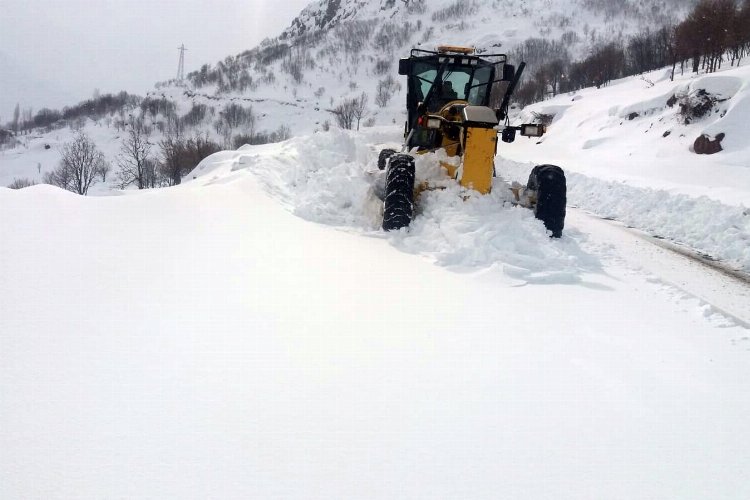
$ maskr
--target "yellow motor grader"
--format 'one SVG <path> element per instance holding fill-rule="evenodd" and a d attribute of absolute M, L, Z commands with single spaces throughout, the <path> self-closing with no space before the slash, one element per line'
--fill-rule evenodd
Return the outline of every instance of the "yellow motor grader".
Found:
<path fill-rule="evenodd" d="M 403 152 L 387 149 L 381 151 L 378 160 L 378 169 L 386 169 L 384 201 L 383 229 L 387 231 L 409 226 L 414 213 L 415 183 L 415 164 L 412 152 L 418 154 L 443 149 L 448 157 L 458 157 L 459 161 L 442 162 L 449 176 L 457 180 L 461 186 L 486 194 L 491 191 L 495 174 L 494 161 L 497 152 L 498 136 L 506 143 L 513 142 L 517 133 L 527 137 L 541 137 L 545 132 L 544 125 L 534 124 L 510 125 L 508 117 L 509 102 L 525 66 L 522 61 L 517 69 L 508 63 L 505 54 L 477 54 L 474 48 L 452 46 L 439 46 L 436 51 L 413 49 L 409 57 L 399 61 L 399 74 L 407 77 L 407 103 L 408 117 L 405 128 Z M 533 168 L 526 186 L 513 185 L 514 202 L 532 209 L 554 237 L 560 237 L 564 224 L 566 200 L 566 181 L 562 169 L 553 165 L 540 165 Z"/>

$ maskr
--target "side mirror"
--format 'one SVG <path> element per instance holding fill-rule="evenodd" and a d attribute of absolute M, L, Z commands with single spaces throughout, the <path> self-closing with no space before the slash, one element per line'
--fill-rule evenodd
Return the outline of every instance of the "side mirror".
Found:
<path fill-rule="evenodd" d="M 506 128 L 502 131 L 501 136 L 502 141 L 506 143 L 510 143 L 514 142 L 515 138 L 516 131 L 514 128 L 508 127 L 510 128 Z"/>
<path fill-rule="evenodd" d="M 546 131 L 546 126 L 539 124 L 523 124 L 520 128 L 521 135 L 527 137 L 541 137 Z"/>
<path fill-rule="evenodd" d="M 399 64 L 398 75 L 410 75 L 412 71 L 413 67 L 413 61 L 410 59 L 400 59 Z"/>
<path fill-rule="evenodd" d="M 515 65 L 505 64 L 503 67 L 503 76 L 502 80 L 510 82 L 514 80 L 515 76 Z"/>

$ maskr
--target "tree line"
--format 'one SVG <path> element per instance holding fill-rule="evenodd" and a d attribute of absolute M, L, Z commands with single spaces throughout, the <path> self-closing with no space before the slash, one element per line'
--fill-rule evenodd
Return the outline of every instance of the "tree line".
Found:
<path fill-rule="evenodd" d="M 180 184 L 182 178 L 206 157 L 222 149 L 220 145 L 212 141 L 206 136 L 196 135 L 192 137 L 184 137 L 179 130 L 172 130 L 156 143 L 151 142 L 151 131 L 141 120 L 133 119 L 127 124 L 125 137 L 121 141 L 119 154 L 115 158 L 117 184 L 123 189 L 132 185 L 140 189 L 146 189 Z M 61 150 L 61 158 L 57 167 L 43 176 L 43 182 L 82 195 L 88 194 L 89 189 L 98 182 L 106 182 L 106 178 L 112 167 L 110 163 L 88 135 L 83 131 L 78 131 L 70 142 L 64 144 Z M 14 182 L 20 187 L 33 184 L 24 179 L 18 179 Z"/>
<path fill-rule="evenodd" d="M 526 80 L 516 93 L 515 98 L 522 106 L 542 100 L 549 96 L 593 86 L 600 87 L 606 85 L 613 80 L 671 66 L 671 79 L 679 68 L 682 73 L 688 68 L 693 72 L 715 72 L 728 62 L 731 66 L 738 65 L 750 52 L 750 0 L 744 0 L 740 3 L 734 0 L 701 0 L 681 23 L 654 30 L 645 30 L 631 37 L 624 42 L 612 42 L 595 48 L 586 59 L 575 62 L 571 60 L 564 43 L 553 42 L 536 39 L 528 40 L 516 50 L 517 56 L 538 61 L 537 68 L 531 77 Z"/>

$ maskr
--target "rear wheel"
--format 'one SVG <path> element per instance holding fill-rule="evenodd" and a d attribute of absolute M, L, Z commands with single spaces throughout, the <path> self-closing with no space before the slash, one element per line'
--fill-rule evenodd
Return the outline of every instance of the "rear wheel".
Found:
<path fill-rule="evenodd" d="M 559 238 L 562 234 L 566 212 L 566 181 L 564 173 L 560 167 L 553 165 L 538 165 L 532 171 L 526 188 L 536 191 L 536 203 L 534 210 L 536 218 L 541 220 L 547 229 L 552 232 L 552 237 Z"/>
<path fill-rule="evenodd" d="M 384 231 L 396 230 L 409 225 L 412 219 L 415 175 L 415 167 L 414 158 L 407 154 L 392 154 L 386 175 L 386 187 L 384 203 L 383 226 Z"/>
<path fill-rule="evenodd" d="M 393 149 L 384 149 L 380 151 L 378 159 L 378 163 L 377 163 L 379 170 L 384 170 L 387 164 L 388 159 L 397 152 Z"/>

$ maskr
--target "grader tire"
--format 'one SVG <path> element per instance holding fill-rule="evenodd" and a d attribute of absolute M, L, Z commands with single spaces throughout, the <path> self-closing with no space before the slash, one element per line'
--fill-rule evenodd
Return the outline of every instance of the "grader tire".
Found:
<path fill-rule="evenodd" d="M 387 162 L 390 157 L 397 152 L 393 149 L 384 149 L 380 151 L 377 164 L 380 171 L 386 169 Z"/>
<path fill-rule="evenodd" d="M 554 238 L 561 238 L 566 212 L 566 179 L 563 171 L 560 167 L 553 165 L 538 165 L 531 171 L 527 187 L 537 192 L 537 199 L 534 211 L 536 218 L 541 220 Z"/>
<path fill-rule="evenodd" d="M 393 154 L 388 165 L 386 176 L 386 186 L 384 204 L 383 222 L 382 226 L 385 231 L 397 230 L 409 225 L 413 216 L 413 207 L 415 172 L 414 158 L 406 154 Z"/>

